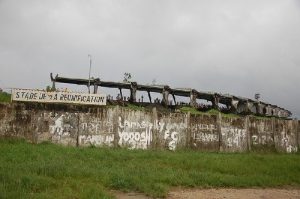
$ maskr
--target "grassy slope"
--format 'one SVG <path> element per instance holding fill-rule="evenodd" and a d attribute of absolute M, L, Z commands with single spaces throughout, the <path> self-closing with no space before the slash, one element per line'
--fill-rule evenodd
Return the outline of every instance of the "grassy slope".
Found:
<path fill-rule="evenodd" d="M 11 100 L 11 94 L 5 92 L 1 92 L 0 95 L 0 102 L 10 102 Z"/>
<path fill-rule="evenodd" d="M 49 144 L 32 145 L 22 141 L 6 140 L 0 140 L 0 198 L 110 198 L 109 190 L 113 189 L 142 192 L 155 197 L 165 197 L 170 186 L 205 187 L 251 187 L 256 186 L 263 187 L 289 185 L 300 186 L 300 154 L 238 154 L 204 153 L 189 151 L 170 152 L 166 151 L 150 151 L 98 148 L 83 148 L 65 147 Z"/>

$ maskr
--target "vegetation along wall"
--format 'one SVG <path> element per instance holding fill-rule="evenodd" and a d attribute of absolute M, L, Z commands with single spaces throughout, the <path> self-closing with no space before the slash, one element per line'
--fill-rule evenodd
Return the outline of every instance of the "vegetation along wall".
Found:
<path fill-rule="evenodd" d="M 300 141 L 300 125 L 299 121 L 293 120 L 286 120 L 274 118 L 261 118 L 249 116 L 242 117 L 238 116 L 233 116 L 229 117 L 221 114 L 214 115 L 202 114 L 193 115 L 189 113 L 164 113 L 158 112 L 154 107 L 152 111 L 140 110 L 133 110 L 125 107 L 115 106 L 102 106 L 104 107 L 49 104 L 25 103 L 0 103 L 0 137 L 22 137 L 34 143 L 39 143 L 44 141 L 48 141 L 59 144 L 77 146 L 94 146 L 123 147 L 133 149 L 165 149 L 170 150 L 187 149 L 192 149 L 204 151 L 243 152 L 257 150 L 263 150 L 283 152 L 297 152 Z"/>

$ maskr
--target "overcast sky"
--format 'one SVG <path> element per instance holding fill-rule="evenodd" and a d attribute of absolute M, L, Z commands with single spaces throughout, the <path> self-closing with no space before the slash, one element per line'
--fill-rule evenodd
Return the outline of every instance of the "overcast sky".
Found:
<path fill-rule="evenodd" d="M 18 87 L 23 88 L 44 88 L 50 84 L 49 72 L 63 76 L 71 77 L 88 78 L 89 59 L 88 54 L 92 54 L 92 76 L 108 81 L 122 81 L 124 72 L 130 72 L 133 76 L 133 80 L 145 84 L 150 83 L 155 79 L 158 84 L 167 84 L 173 87 L 190 87 L 199 90 L 225 93 L 252 98 L 257 91 L 261 94 L 261 100 L 289 109 L 293 112 L 295 116 L 300 116 L 300 79 L 300 0 L 172 0 L 43 0 L 0 0 L 0 88 Z M 58 87 L 67 87 L 62 84 Z"/>

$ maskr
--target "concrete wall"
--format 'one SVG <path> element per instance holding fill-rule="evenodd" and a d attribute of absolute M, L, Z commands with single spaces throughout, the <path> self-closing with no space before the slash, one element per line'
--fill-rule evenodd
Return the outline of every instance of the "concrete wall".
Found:
<path fill-rule="evenodd" d="M 133 149 L 165 149 L 172 150 L 188 148 L 203 151 L 242 152 L 254 150 L 269 150 L 283 152 L 297 152 L 300 141 L 300 121 L 276 119 L 258 119 L 254 117 L 222 117 L 222 115 L 195 115 L 179 113 L 163 113 L 157 112 L 155 108 L 151 111 L 137 111 L 118 106 L 112 107 L 102 107 L 84 106 L 23 103 L 3 104 L 0 104 L 0 136 L 12 137 L 22 137 L 35 143 L 46 141 L 50 141 L 54 143 L 75 146 L 94 146 L 123 147 Z"/>

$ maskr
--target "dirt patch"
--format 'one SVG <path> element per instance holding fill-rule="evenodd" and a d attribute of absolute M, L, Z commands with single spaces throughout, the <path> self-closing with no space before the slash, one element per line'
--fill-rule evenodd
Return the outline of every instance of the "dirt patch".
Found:
<path fill-rule="evenodd" d="M 114 190 L 113 192 L 112 190 L 112 194 L 118 199 L 151 199 L 151 197 L 147 197 L 147 196 L 141 193 L 137 193 L 133 192 L 126 193 L 119 191 Z"/>
<path fill-rule="evenodd" d="M 183 199 L 181 198 L 190 199 L 242 199 L 240 198 L 247 199 L 300 199 L 300 189 L 273 189 L 267 188 L 269 189 L 183 189 L 179 190 L 177 189 L 170 192 L 167 198 L 172 199 Z"/>
<path fill-rule="evenodd" d="M 300 189 L 295 189 L 291 188 L 283 189 L 268 188 L 264 189 L 181 189 L 177 188 L 169 192 L 167 199 L 300 199 Z M 149 199 L 151 198 L 139 193 L 125 193 L 117 191 L 113 192 L 117 199 Z"/>

